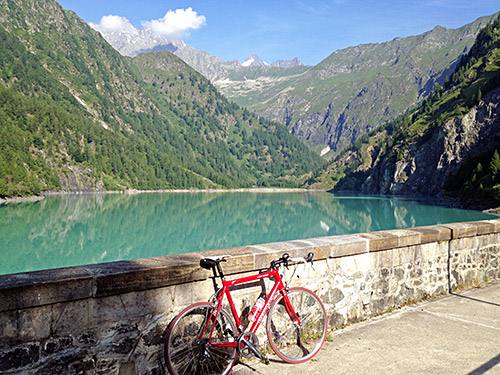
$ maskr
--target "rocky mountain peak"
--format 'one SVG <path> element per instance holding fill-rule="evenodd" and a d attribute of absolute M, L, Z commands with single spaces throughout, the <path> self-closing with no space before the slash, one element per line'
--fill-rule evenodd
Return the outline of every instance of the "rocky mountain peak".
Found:
<path fill-rule="evenodd" d="M 304 66 L 304 65 L 296 56 L 294 59 L 290 60 L 278 60 L 272 64 L 273 67 L 286 68 L 288 68 L 296 66 Z"/>
<path fill-rule="evenodd" d="M 180 39 L 172 40 L 154 33 L 150 28 L 146 28 L 139 30 L 131 24 L 129 20 L 124 17 L 112 16 L 108 17 L 115 17 L 107 22 L 102 20 L 100 24 L 89 23 L 89 26 L 101 33 L 105 40 L 124 56 L 129 56 L 134 57 L 140 53 L 156 51 L 165 51 L 174 52 L 178 49 L 187 45 Z"/>
<path fill-rule="evenodd" d="M 254 53 L 255 54 L 250 55 L 241 65 L 246 67 L 251 66 L 266 66 L 270 65 L 268 63 L 263 61 L 258 55 Z"/>

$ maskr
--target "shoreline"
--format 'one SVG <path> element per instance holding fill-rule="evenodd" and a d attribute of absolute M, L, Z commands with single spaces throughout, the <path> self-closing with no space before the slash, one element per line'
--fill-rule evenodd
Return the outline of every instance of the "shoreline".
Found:
<path fill-rule="evenodd" d="M 103 191 L 89 191 L 53 192 L 44 192 L 42 196 L 48 196 L 72 194 L 128 194 L 132 195 L 137 194 L 172 193 L 230 193 L 241 192 L 264 193 L 294 192 L 326 192 L 326 189 L 314 189 L 292 188 L 236 188 L 234 189 L 169 189 L 147 190 L 131 189 Z"/>
<path fill-rule="evenodd" d="M 5 204 L 28 203 L 26 202 L 35 202 L 43 200 L 46 196 L 32 196 L 30 197 L 25 197 L 5 198 L 0 198 L 0 205 Z"/>
<path fill-rule="evenodd" d="M 218 189 L 169 189 L 147 190 L 131 189 L 107 191 L 103 190 L 81 191 L 44 191 L 41 196 L 22 197 L 0 198 L 0 205 L 9 204 L 36 202 L 40 201 L 49 196 L 79 195 L 88 194 L 122 194 L 126 195 L 147 194 L 162 194 L 166 193 L 175 194 L 181 194 L 190 193 L 194 194 L 203 193 L 240 193 L 242 192 L 249 193 L 309 193 L 326 192 L 334 194 L 350 194 L 359 195 L 354 192 L 336 192 L 326 189 L 287 188 L 281 188 L 277 187 L 271 188 L 260 188 L 254 187 L 252 188 Z M 413 200 L 430 200 L 436 205 L 452 208 L 467 209 L 498 215 L 500 215 L 500 207 L 497 207 L 493 204 L 488 204 L 484 201 L 447 197 L 442 196 L 433 198 L 425 197 L 397 196 L 401 198 Z"/>
<path fill-rule="evenodd" d="M 453 197 L 442 195 L 433 197 L 419 196 L 393 195 L 366 194 L 360 194 L 364 196 L 388 197 L 412 200 L 415 201 L 423 201 L 430 205 L 467 210 L 473 210 L 500 216 L 500 207 L 497 203 L 490 200 L 466 198 L 460 197 Z M 326 190 L 333 194 L 344 195 L 349 194 L 358 195 L 356 191 L 342 190 L 344 191 Z"/>
<path fill-rule="evenodd" d="M 102 190 L 84 191 L 49 191 L 43 192 L 41 196 L 22 197 L 0 198 L 0 205 L 5 204 L 10 204 L 32 202 L 37 202 L 42 200 L 49 196 L 79 195 L 88 194 L 121 194 L 132 195 L 139 194 L 170 193 L 174 194 L 185 193 L 236 193 L 240 192 L 257 193 L 304 193 L 327 192 L 327 189 L 314 189 L 292 188 L 237 188 L 235 189 L 169 189 L 147 190 L 130 189 L 107 191 Z"/>

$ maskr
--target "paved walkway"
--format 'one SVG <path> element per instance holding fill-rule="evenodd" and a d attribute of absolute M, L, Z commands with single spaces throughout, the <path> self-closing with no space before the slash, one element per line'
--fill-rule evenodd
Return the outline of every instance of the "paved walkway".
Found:
<path fill-rule="evenodd" d="M 422 374 L 429 375 L 440 374 L 467 375 L 500 374 L 500 283 L 480 289 L 474 289 L 449 295 L 438 300 L 407 307 L 393 313 L 336 331 L 332 342 L 326 342 L 320 352 L 311 361 L 296 365 L 273 362 L 268 366 L 253 362 L 251 366 L 237 365 L 232 372 L 236 375 L 252 375 L 269 374 L 292 375 L 335 375 Z"/>

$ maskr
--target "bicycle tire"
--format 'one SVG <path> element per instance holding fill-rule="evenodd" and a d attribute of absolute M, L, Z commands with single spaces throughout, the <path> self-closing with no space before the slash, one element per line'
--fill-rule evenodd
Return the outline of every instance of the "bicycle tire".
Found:
<path fill-rule="evenodd" d="M 165 363 L 170 374 L 175 375 L 204 375 L 229 374 L 237 358 L 237 348 L 225 348 L 209 347 L 205 345 L 215 320 L 216 306 L 212 303 L 203 302 L 189 306 L 178 315 L 169 326 L 165 339 Z M 211 342 L 236 342 L 235 336 L 237 332 L 236 326 L 231 317 L 225 310 L 221 309 L 215 323 Z M 208 325 L 201 341 L 199 339 L 205 323 L 211 317 L 212 321 Z"/>
<path fill-rule="evenodd" d="M 302 327 L 297 327 L 288 314 L 283 295 L 279 295 L 272 303 L 269 312 L 267 320 L 266 329 L 270 345 L 276 354 L 283 360 L 289 363 L 302 363 L 314 357 L 322 346 L 326 338 L 328 322 L 325 309 L 320 299 L 310 290 L 303 288 L 291 288 L 287 293 L 290 302 L 302 323 Z"/>

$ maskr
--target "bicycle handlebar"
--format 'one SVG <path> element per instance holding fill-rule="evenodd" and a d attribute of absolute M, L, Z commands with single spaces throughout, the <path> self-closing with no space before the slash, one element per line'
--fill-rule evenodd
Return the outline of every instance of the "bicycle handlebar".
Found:
<path fill-rule="evenodd" d="M 287 268 L 290 262 L 302 262 L 305 266 L 309 261 L 312 267 L 314 255 L 314 253 L 310 251 L 306 257 L 291 258 L 289 254 L 285 253 L 278 259 L 271 261 L 271 268 L 274 269 L 283 264 Z M 200 260 L 200 266 L 208 270 L 213 269 L 214 271 L 214 277 L 216 268 L 222 278 L 224 277 L 220 266 L 220 262 L 225 262 L 227 258 L 232 257 L 229 255 L 222 255 L 218 256 L 211 256 L 205 257 Z"/>
<path fill-rule="evenodd" d="M 302 262 L 307 265 L 307 261 L 311 263 L 312 266 L 313 263 L 314 253 L 310 251 L 306 257 L 293 258 L 292 259 L 288 253 L 284 253 L 282 257 L 278 259 L 271 262 L 271 268 L 276 268 L 281 265 L 284 264 L 287 268 L 289 262 Z"/>

